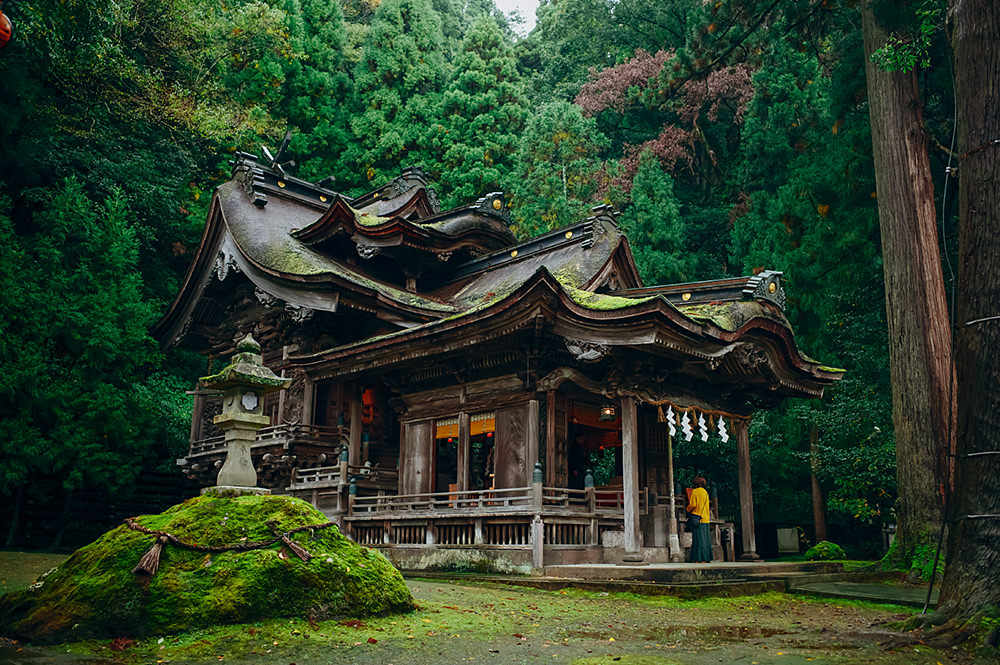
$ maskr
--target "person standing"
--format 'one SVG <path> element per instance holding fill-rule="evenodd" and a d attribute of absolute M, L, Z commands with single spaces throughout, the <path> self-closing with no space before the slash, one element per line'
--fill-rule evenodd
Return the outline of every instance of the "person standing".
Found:
<path fill-rule="evenodd" d="M 710 518 L 709 495 L 706 489 L 706 478 L 696 475 L 693 480 L 694 488 L 690 495 L 687 510 L 689 517 L 689 529 L 692 534 L 692 543 L 690 551 L 690 562 L 711 562 L 712 558 L 710 541 L 709 526 Z"/>

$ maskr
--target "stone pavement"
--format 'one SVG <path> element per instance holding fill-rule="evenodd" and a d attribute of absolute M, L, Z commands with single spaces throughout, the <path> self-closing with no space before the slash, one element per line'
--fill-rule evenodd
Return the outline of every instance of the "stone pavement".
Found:
<path fill-rule="evenodd" d="M 824 596 L 854 599 L 917 607 L 923 607 L 927 597 L 927 588 L 898 586 L 886 584 L 855 582 L 845 580 L 837 581 L 826 581 L 790 585 L 789 591 L 800 593 L 806 593 Z M 930 607 L 935 607 L 938 599 L 938 588 L 932 591 Z"/>
<path fill-rule="evenodd" d="M 605 592 L 625 592 L 646 595 L 668 595 L 686 598 L 749 595 L 771 591 L 806 594 L 919 607 L 923 607 L 926 596 L 925 588 L 878 583 L 879 579 L 889 580 L 897 578 L 899 574 L 844 573 L 842 564 L 827 562 L 757 562 L 714 562 L 709 564 L 665 563 L 642 565 L 590 564 L 547 566 L 543 576 L 506 576 L 403 571 L 406 577 L 477 581 L 554 590 L 576 588 Z M 936 605 L 937 592 L 935 588 L 931 605 Z"/>

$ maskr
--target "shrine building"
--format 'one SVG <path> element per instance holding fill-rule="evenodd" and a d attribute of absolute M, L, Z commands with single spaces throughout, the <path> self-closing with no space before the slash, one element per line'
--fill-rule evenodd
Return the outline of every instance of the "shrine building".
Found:
<path fill-rule="evenodd" d="M 740 534 L 713 509 L 712 533 L 715 559 L 756 558 L 748 431 L 751 413 L 791 397 L 818 398 L 843 372 L 822 366 L 799 351 L 784 312 L 785 295 L 780 272 L 695 283 L 645 286 L 611 207 L 597 206 L 587 219 L 524 242 L 515 241 L 503 192 L 493 192 L 463 207 L 442 211 L 421 170 L 410 167 L 384 186 L 355 198 L 288 175 L 280 165 L 239 152 L 231 179 L 215 190 L 203 236 L 178 296 L 154 332 L 164 345 L 180 345 L 203 352 L 215 370 L 232 355 L 236 341 L 251 332 L 264 348 L 264 364 L 292 383 L 263 399 L 270 425 L 259 432 L 251 453 L 261 486 L 311 501 L 359 543 L 381 550 L 402 569 L 444 568 L 485 561 L 496 570 L 528 572 L 551 564 L 679 560 L 691 538 L 680 527 L 686 502 L 673 477 L 673 440 L 717 436 L 731 446 L 738 465 Z M 189 453 L 177 463 L 204 486 L 213 485 L 226 448 L 211 418 L 221 410 L 219 395 L 195 390 Z M 590 461 L 596 450 L 614 451 L 614 471 L 596 483 Z"/>

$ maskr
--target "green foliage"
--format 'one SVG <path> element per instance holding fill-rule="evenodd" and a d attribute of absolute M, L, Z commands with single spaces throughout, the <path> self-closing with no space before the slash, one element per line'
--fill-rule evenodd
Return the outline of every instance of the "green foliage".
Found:
<path fill-rule="evenodd" d="M 642 156 L 640 166 L 632 182 L 631 195 L 631 205 L 624 209 L 621 223 L 630 240 L 637 266 L 646 284 L 663 284 L 688 281 L 690 277 L 687 256 L 683 250 L 685 228 L 673 190 L 673 179 L 664 170 L 654 155 L 647 151 Z"/>
<path fill-rule="evenodd" d="M 444 134 L 438 133 L 434 154 L 444 154 L 436 170 L 443 190 L 442 202 L 445 208 L 454 207 L 488 193 L 503 189 L 515 157 L 518 141 L 524 129 L 527 111 L 520 80 L 510 48 L 494 18 L 482 17 L 467 32 L 454 65 L 454 74 L 442 98 L 438 119 Z"/>
<path fill-rule="evenodd" d="M 419 165 L 428 158 L 426 147 L 433 137 L 427 134 L 445 79 L 445 55 L 440 19 L 427 0 L 384 0 L 379 6 L 365 40 L 362 57 L 355 71 L 355 82 L 361 110 L 350 121 L 356 139 L 351 154 L 356 170 L 367 181 L 381 182 L 398 174 L 400 166 Z"/>
<path fill-rule="evenodd" d="M 588 213 L 589 207 L 595 203 L 602 176 L 602 167 L 598 159 L 600 152 L 606 145 L 606 138 L 597 131 L 594 121 L 584 117 L 578 107 L 567 102 L 555 101 L 543 107 L 529 120 L 519 147 L 517 162 L 510 187 L 514 195 L 513 207 L 514 231 L 522 237 L 529 237 L 583 219 Z"/>
<path fill-rule="evenodd" d="M 912 25 L 904 28 L 905 32 L 894 32 L 887 37 L 886 43 L 872 53 L 872 61 L 880 68 L 886 71 L 899 71 L 908 72 L 917 68 L 926 70 L 931 65 L 931 44 L 933 36 L 940 31 L 945 17 L 946 6 L 943 0 L 922 0 L 913 9 Z"/>
<path fill-rule="evenodd" d="M 615 30 L 613 17 L 613 3 L 608 0 L 543 0 L 538 6 L 536 29 L 517 45 L 523 69 L 530 73 L 532 93 L 531 99 L 540 104 L 553 100 L 569 100 L 575 96 L 589 69 L 609 66 L 615 63 L 615 51 L 622 47 L 614 45 L 612 34 Z"/>
<path fill-rule="evenodd" d="M 902 542 L 899 538 L 895 539 L 889 549 L 881 560 L 880 565 L 886 570 L 900 570 L 907 571 L 921 580 L 927 582 L 931 579 L 932 572 L 938 580 L 943 579 L 945 568 L 945 559 L 943 549 L 939 554 L 933 534 L 927 533 L 925 542 L 914 546 L 908 551 L 901 546 Z M 937 563 L 935 573 L 935 558 Z"/>
<path fill-rule="evenodd" d="M 348 73 L 349 66 L 345 59 L 347 35 L 344 19 L 339 4 L 320 0 L 286 0 L 286 20 L 290 34 L 290 45 L 297 56 L 283 61 L 284 82 L 280 104 L 272 108 L 272 113 L 283 115 L 294 130 L 289 152 L 298 159 L 298 176 L 317 181 L 332 175 L 340 182 L 350 179 L 348 165 L 341 160 L 341 154 L 352 141 L 349 124 L 349 113 L 352 101 L 353 86 Z"/>
<path fill-rule="evenodd" d="M 335 527 L 296 533 L 291 538 L 314 556 L 303 562 L 279 544 L 267 549 L 205 553 L 166 544 L 155 576 L 148 578 L 131 572 L 155 541 L 155 537 L 120 526 L 74 554 L 54 572 L 44 576 L 34 588 L 0 598 L 0 630 L 41 643 L 120 636 L 124 630 L 134 637 L 175 632 L 227 623 L 243 623 L 267 618 L 311 616 L 314 620 L 340 615 L 360 617 L 413 610 L 413 599 L 401 576 L 383 555 L 346 539 Z M 274 535 L 267 524 L 272 519 L 278 531 L 327 523 L 325 516 L 306 502 L 288 497 L 254 496 L 227 498 L 200 496 L 173 507 L 163 513 L 139 518 L 140 525 L 172 534 L 182 540 L 208 546 L 228 546 L 273 539 Z"/>
<path fill-rule="evenodd" d="M 149 428 L 149 422 L 177 426 L 177 392 L 162 398 L 158 393 L 163 387 L 178 388 L 158 370 L 162 358 L 147 329 L 154 320 L 154 310 L 142 297 L 142 282 L 137 270 L 138 248 L 123 198 L 118 194 L 100 203 L 89 200 L 78 181 L 70 179 L 51 192 L 37 191 L 31 195 L 33 232 L 18 236 L 8 215 L 0 215 L 0 278 L 5 296 L 0 302 L 0 320 L 5 322 L 5 333 L 0 338 L 0 374 L 4 385 L 0 393 L 0 439 L 6 461 L 0 481 L 0 492 L 7 494 L 30 479 L 54 478 L 66 491 L 85 486 L 104 488 L 112 494 L 133 482 L 145 458 L 168 451 L 179 452 L 174 429 Z"/>
<path fill-rule="evenodd" d="M 842 548 L 837 544 L 827 541 L 820 541 L 806 551 L 803 558 L 808 561 L 824 561 L 845 559 L 846 556 Z"/>

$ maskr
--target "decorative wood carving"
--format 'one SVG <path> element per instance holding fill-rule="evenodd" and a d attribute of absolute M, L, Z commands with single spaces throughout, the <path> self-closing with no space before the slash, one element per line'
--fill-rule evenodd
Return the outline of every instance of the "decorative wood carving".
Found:
<path fill-rule="evenodd" d="M 566 348 L 574 357 L 578 361 L 586 363 L 591 363 L 598 362 L 611 353 L 611 347 L 593 342 L 566 338 L 565 341 Z"/>
<path fill-rule="evenodd" d="M 749 343 L 745 343 L 738 346 L 732 351 L 741 369 L 747 373 L 756 373 L 763 367 L 767 367 L 767 356 L 765 351 L 760 347 L 755 344 Z"/>
<path fill-rule="evenodd" d="M 315 312 L 312 308 L 297 305 L 290 303 L 286 303 L 284 309 L 288 313 L 290 320 L 300 323 L 312 318 Z"/>
<path fill-rule="evenodd" d="M 224 281 L 228 275 L 230 270 L 238 273 L 240 269 L 234 257 L 227 248 L 223 247 L 219 252 L 216 258 L 215 265 L 215 273 L 219 281 Z"/>
<path fill-rule="evenodd" d="M 254 294 L 259 303 L 263 305 L 265 309 L 267 309 L 273 306 L 278 302 L 279 299 L 257 287 L 255 287 Z"/>

